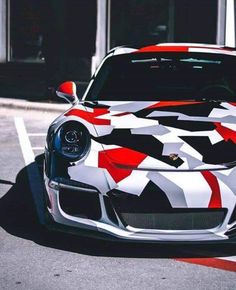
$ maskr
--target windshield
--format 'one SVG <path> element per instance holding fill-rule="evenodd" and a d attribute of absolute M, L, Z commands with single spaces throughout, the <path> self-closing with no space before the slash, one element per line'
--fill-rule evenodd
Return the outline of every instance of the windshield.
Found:
<path fill-rule="evenodd" d="M 217 100 L 235 101 L 236 91 L 235 67 L 236 57 L 219 54 L 195 53 L 168 53 L 136 53 L 114 56 L 106 60 L 95 79 L 87 95 L 86 100 L 132 101 L 175 100 Z"/>

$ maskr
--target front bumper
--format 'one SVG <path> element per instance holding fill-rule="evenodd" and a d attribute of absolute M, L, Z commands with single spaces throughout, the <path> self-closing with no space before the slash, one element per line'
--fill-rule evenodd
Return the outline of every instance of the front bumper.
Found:
<path fill-rule="evenodd" d="M 96 190 L 82 184 L 79 186 L 56 182 L 52 182 L 45 176 L 45 183 L 47 191 L 48 205 L 47 209 L 52 219 L 50 222 L 47 222 L 47 227 L 54 229 L 76 233 L 80 235 L 95 236 L 99 238 L 115 240 L 149 242 L 170 243 L 183 242 L 214 243 L 219 242 L 223 243 L 228 242 L 235 242 L 236 238 L 236 230 L 229 231 L 229 228 L 235 228 L 231 226 L 229 227 L 228 222 L 232 213 L 227 212 L 222 223 L 213 228 L 207 229 L 181 230 L 137 228 L 126 224 L 124 222 L 114 208 L 110 198 L 106 195 L 103 195 Z M 86 202 L 81 204 L 80 207 L 75 206 L 68 209 L 64 200 L 62 202 L 63 190 L 66 190 L 76 195 L 94 195 L 88 205 L 88 209 L 85 208 Z M 96 212 L 92 210 L 96 208 Z"/>

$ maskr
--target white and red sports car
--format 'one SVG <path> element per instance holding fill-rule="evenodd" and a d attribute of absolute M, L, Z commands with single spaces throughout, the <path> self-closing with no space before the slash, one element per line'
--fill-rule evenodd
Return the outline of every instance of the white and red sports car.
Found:
<path fill-rule="evenodd" d="M 65 82 L 58 89 L 57 94 L 69 100 L 73 106 L 51 124 L 48 132 L 45 156 L 46 213 L 51 218 L 46 220 L 48 226 L 81 233 L 94 234 L 103 237 L 128 240 L 157 242 L 198 241 L 232 241 L 236 235 L 236 53 L 234 49 L 213 45 L 189 44 L 160 44 L 137 49 L 122 47 L 116 48 L 107 55 L 91 80 L 82 100 L 76 98 L 76 85 L 72 82 Z"/>

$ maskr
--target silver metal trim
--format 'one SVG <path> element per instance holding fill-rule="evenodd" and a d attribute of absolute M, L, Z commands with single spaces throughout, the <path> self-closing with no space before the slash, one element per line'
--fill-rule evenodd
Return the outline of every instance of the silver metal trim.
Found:
<path fill-rule="evenodd" d="M 59 185 L 58 183 L 59 188 L 66 189 L 70 189 L 76 191 L 91 192 L 96 193 L 100 193 L 97 190 L 93 189 L 85 188 L 77 186 L 69 185 L 67 185 L 59 183 Z"/>
<path fill-rule="evenodd" d="M 95 189 L 86 188 L 82 187 L 73 185 L 69 185 L 61 183 L 59 183 L 53 180 L 51 180 L 48 182 L 48 186 L 53 189 L 59 190 L 60 189 L 68 189 L 76 191 L 90 192 L 91 194 L 91 192 L 96 193 L 100 193 Z"/>

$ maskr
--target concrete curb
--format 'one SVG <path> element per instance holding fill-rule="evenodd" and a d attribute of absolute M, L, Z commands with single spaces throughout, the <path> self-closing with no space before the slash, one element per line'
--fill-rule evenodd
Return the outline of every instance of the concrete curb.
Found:
<path fill-rule="evenodd" d="M 38 102 L 31 102 L 26 100 L 12 99 L 4 98 L 0 98 L 0 108 L 18 109 L 29 110 L 45 111 L 52 112 L 56 112 L 61 113 L 69 109 L 71 105 L 69 103 L 63 104 L 48 103 Z"/>

